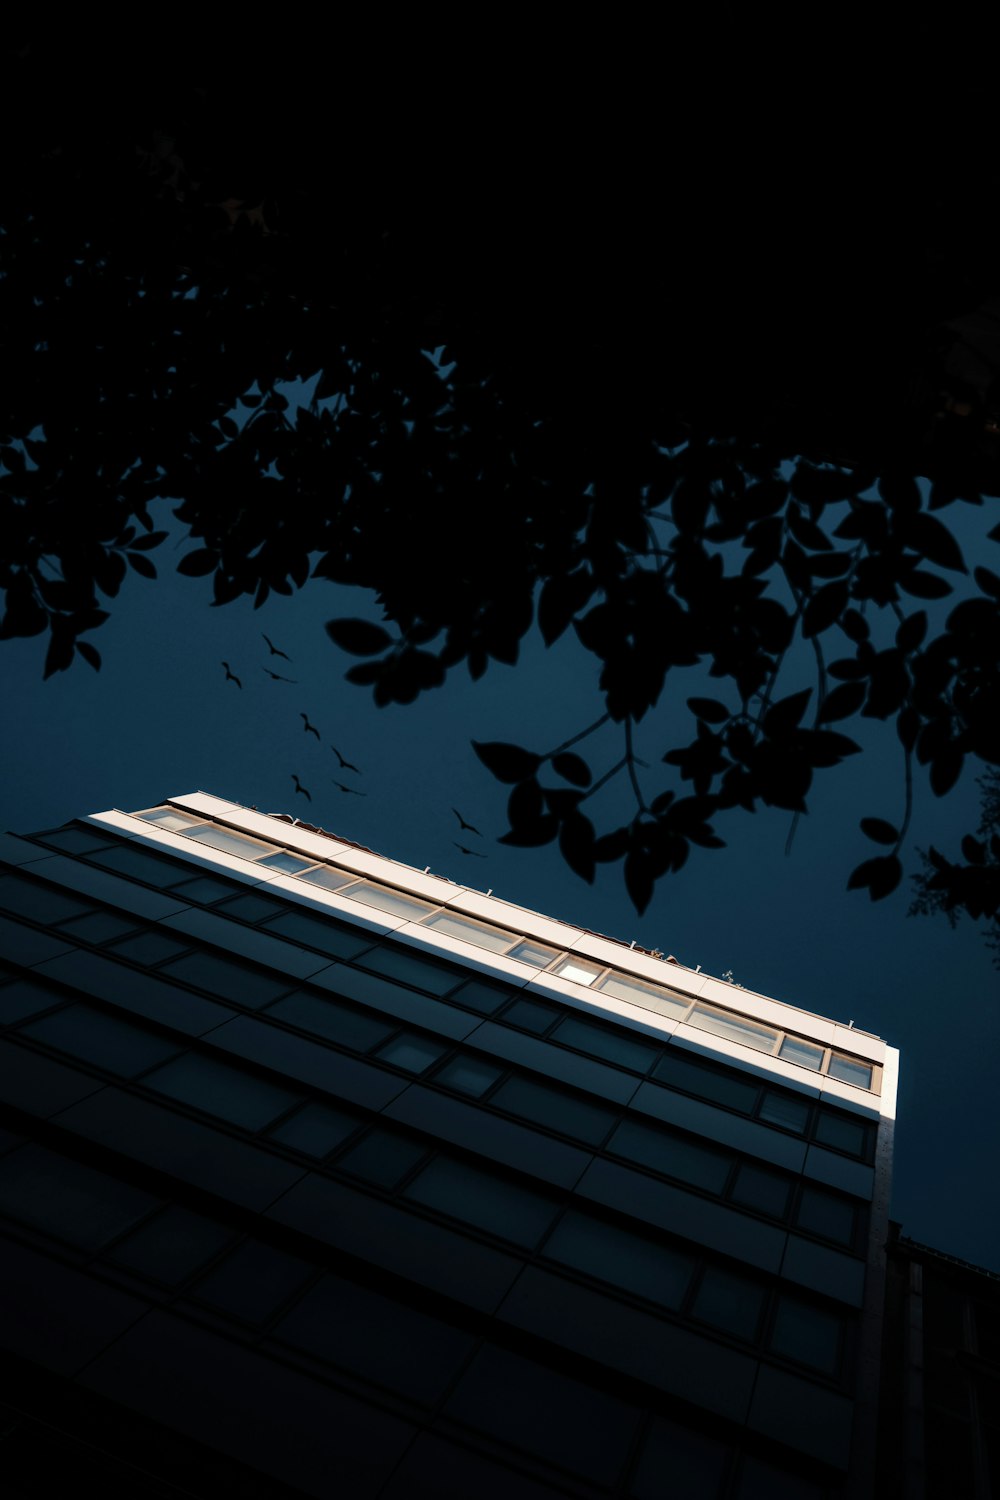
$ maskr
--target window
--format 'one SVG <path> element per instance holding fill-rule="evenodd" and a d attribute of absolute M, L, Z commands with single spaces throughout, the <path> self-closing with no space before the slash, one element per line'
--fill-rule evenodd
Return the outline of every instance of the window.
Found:
<path fill-rule="evenodd" d="M 520 1076 L 514 1076 L 502 1084 L 491 1097 L 490 1103 L 520 1117 L 596 1146 L 602 1143 L 618 1117 L 618 1112 Z"/>
<path fill-rule="evenodd" d="M 190 1053 L 163 1066 L 142 1080 L 150 1088 L 248 1130 L 259 1131 L 298 1101 L 301 1097 L 279 1086 L 196 1053 Z"/>
<path fill-rule="evenodd" d="M 317 1103 L 308 1103 L 289 1119 L 272 1129 L 271 1138 L 315 1158 L 323 1158 L 339 1146 L 358 1128 L 360 1121 L 345 1111 Z"/>
<path fill-rule="evenodd" d="M 268 868 L 277 870 L 283 873 L 293 874 L 303 870 L 307 870 L 314 861 L 300 857 L 287 851 L 280 851 L 273 854 L 268 855 L 258 861 L 259 864 Z"/>
<path fill-rule="evenodd" d="M 559 1013 L 554 1007 L 530 999 L 518 999 L 503 1012 L 503 1020 L 513 1026 L 537 1035 L 542 1035 L 548 1030 Z"/>
<path fill-rule="evenodd" d="M 389 1024 L 373 1015 L 333 1001 L 299 991 L 267 1008 L 267 1015 L 334 1042 L 352 1051 L 364 1053 L 390 1037 L 397 1029 L 395 1024 Z"/>
<path fill-rule="evenodd" d="M 354 881 L 358 878 L 353 872 L 346 872 L 326 865 L 322 865 L 301 874 L 300 878 L 330 890 L 339 890 L 344 886 Z"/>
<path fill-rule="evenodd" d="M 133 1077 L 177 1054 L 182 1048 L 177 1044 L 141 1027 L 82 1004 L 74 1004 L 22 1027 L 22 1033 L 58 1050 L 122 1076 Z"/>
<path fill-rule="evenodd" d="M 508 956 L 521 962 L 541 968 L 546 967 L 556 956 L 556 950 L 542 945 L 530 940 L 525 940 L 515 945 L 510 951 Z"/>
<path fill-rule="evenodd" d="M 746 1278 L 710 1264 L 704 1271 L 692 1307 L 692 1314 L 696 1319 L 740 1339 L 750 1342 L 755 1340 L 760 1323 L 765 1297 L 764 1288 Z"/>
<path fill-rule="evenodd" d="M 189 828 L 199 826 L 202 821 L 197 817 L 170 807 L 163 806 L 135 814 L 139 819 L 151 822 L 159 826 L 172 831 L 185 831 Z"/>
<path fill-rule="evenodd" d="M 191 952 L 165 965 L 164 974 L 207 991 L 214 996 L 232 1000 L 251 1009 L 260 1008 L 291 988 L 293 981 L 285 978 L 273 978 L 266 974 L 205 952 Z"/>
<path fill-rule="evenodd" d="M 775 1030 L 758 1024 L 736 1014 L 720 1011 L 698 1004 L 687 1018 L 687 1024 L 761 1051 L 769 1052 L 773 1050 L 778 1034 Z"/>
<path fill-rule="evenodd" d="M 527 1248 L 533 1248 L 553 1219 L 555 1203 L 543 1194 L 513 1184 L 502 1178 L 446 1157 L 438 1157 L 422 1170 L 404 1192 L 406 1198 Z"/>
<path fill-rule="evenodd" d="M 732 1194 L 733 1201 L 741 1205 L 758 1211 L 776 1219 L 783 1219 L 787 1212 L 791 1184 L 787 1178 L 761 1167 L 744 1162 L 740 1167 Z"/>
<path fill-rule="evenodd" d="M 498 953 L 505 952 L 510 946 L 514 935 L 501 929 L 487 926 L 451 912 L 444 911 L 431 915 L 423 925 L 446 936 L 457 938 Z"/>
<path fill-rule="evenodd" d="M 669 1017 L 682 1018 L 690 1007 L 690 1000 L 654 985 L 624 975 L 612 974 L 601 980 L 594 988 L 620 999 L 625 1000 Z"/>
<path fill-rule="evenodd" d="M 568 956 L 553 967 L 550 972 L 559 977 L 589 986 L 602 971 L 602 966 L 573 956 Z"/>
<path fill-rule="evenodd" d="M 346 899 L 355 900 L 383 911 L 390 915 L 410 921 L 416 921 L 431 912 L 432 906 L 428 903 L 395 890 L 379 886 L 369 881 L 360 881 L 341 893 Z"/>
<path fill-rule="evenodd" d="M 447 1062 L 434 1076 L 434 1081 L 456 1091 L 475 1097 L 481 1097 L 503 1074 L 503 1070 L 481 1059 L 460 1055 Z"/>
<path fill-rule="evenodd" d="M 865 1089 L 871 1088 L 873 1070 L 871 1065 L 852 1058 L 837 1054 L 832 1055 L 829 1068 L 829 1076 Z"/>
<path fill-rule="evenodd" d="M 805 1132 L 809 1122 L 810 1106 L 808 1101 L 767 1088 L 758 1115 L 759 1120 L 776 1125 L 800 1135 Z"/>
<path fill-rule="evenodd" d="M 810 1186 L 803 1186 L 796 1217 L 799 1228 L 848 1247 L 852 1246 L 854 1239 L 856 1213 L 854 1205 L 847 1200 Z"/>
<path fill-rule="evenodd" d="M 381 1046 L 377 1053 L 379 1060 L 400 1068 L 410 1073 L 419 1074 L 425 1071 L 448 1051 L 448 1046 L 424 1037 L 411 1033 L 404 1033 Z"/>
<path fill-rule="evenodd" d="M 553 1034 L 554 1039 L 567 1046 L 637 1072 L 645 1073 L 660 1051 L 659 1046 L 624 1036 L 598 1024 L 570 1017 L 560 1022 Z"/>
<path fill-rule="evenodd" d="M 732 1156 L 646 1125 L 638 1121 L 627 1119 L 617 1127 L 606 1149 L 630 1161 L 647 1167 L 661 1174 L 718 1195 L 723 1194 L 732 1164 Z"/>
<path fill-rule="evenodd" d="M 336 1162 L 338 1168 L 385 1189 L 393 1189 L 427 1154 L 426 1148 L 414 1141 L 390 1131 L 381 1129 L 373 1129 L 357 1144 L 349 1148 Z"/>
<path fill-rule="evenodd" d="M 821 1110 L 818 1115 L 815 1131 L 815 1138 L 817 1142 L 846 1152 L 863 1159 L 867 1157 L 867 1150 L 870 1132 L 866 1122 L 843 1113 Z"/>
<path fill-rule="evenodd" d="M 822 1065 L 824 1054 L 823 1048 L 794 1037 L 786 1037 L 783 1042 L 779 1051 L 779 1056 L 785 1060 L 818 1071 Z"/>
<path fill-rule="evenodd" d="M 275 851 L 275 846 L 234 831 L 213 825 L 208 825 L 189 830 L 186 836 L 207 846 L 247 860 L 256 860 L 261 856 Z"/>
<path fill-rule="evenodd" d="M 675 1048 L 668 1048 L 653 1070 L 653 1078 L 670 1086 L 747 1114 L 751 1113 L 755 1106 L 759 1090 L 757 1086 L 734 1075 L 703 1066 Z"/>
<path fill-rule="evenodd" d="M 778 1298 L 778 1305 L 770 1340 L 770 1348 L 775 1352 L 828 1375 L 835 1375 L 839 1366 L 842 1320 L 834 1314 L 784 1295 Z"/>
<path fill-rule="evenodd" d="M 571 1209 L 564 1215 L 543 1248 L 546 1256 L 673 1310 L 680 1308 L 694 1268 L 693 1258 L 641 1236 Z"/>

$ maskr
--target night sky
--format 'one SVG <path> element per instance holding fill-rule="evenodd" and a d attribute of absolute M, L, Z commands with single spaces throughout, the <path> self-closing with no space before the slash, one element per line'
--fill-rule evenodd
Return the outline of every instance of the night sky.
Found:
<path fill-rule="evenodd" d="M 994 1106 L 1000 977 L 977 929 L 966 920 L 953 933 L 943 919 L 908 919 L 909 885 L 878 905 L 845 888 L 852 867 L 878 851 L 857 830 L 861 816 L 902 817 L 902 760 L 893 729 L 868 726 L 874 750 L 822 775 L 785 857 L 791 814 L 765 811 L 718 827 L 728 848 L 694 853 L 683 873 L 663 879 L 647 912 L 639 919 L 624 893 L 620 865 L 602 867 L 592 888 L 568 871 L 554 848 L 521 851 L 495 843 L 504 828 L 505 791 L 480 767 L 469 741 L 510 739 L 544 753 L 601 714 L 595 662 L 567 635 L 549 652 L 531 637 L 516 668 L 494 665 L 477 685 L 462 668 L 412 706 L 375 709 L 368 692 L 342 680 L 351 661 L 328 642 L 322 623 L 335 616 L 380 617 L 371 597 L 317 580 L 292 598 L 273 597 L 257 612 L 248 598 L 220 609 L 210 608 L 210 581 L 181 578 L 173 570 L 190 543 L 177 544 L 176 532 L 152 557 L 161 575 L 156 584 L 130 575 L 105 625 L 88 637 L 104 656 L 99 675 L 79 659 L 71 670 L 43 683 L 44 639 L 2 642 L 0 653 L 9 711 L 2 740 L 2 827 L 27 833 L 108 808 L 132 810 L 200 789 L 270 812 L 290 812 L 384 854 L 577 924 L 661 950 L 752 989 L 878 1034 L 902 1050 L 893 1214 L 913 1238 L 998 1270 L 995 1161 L 1000 1153 L 1000 1119 Z M 919 776 L 910 850 L 934 842 L 955 852 L 958 834 L 976 826 L 978 802 L 974 776 L 967 773 L 955 794 L 940 803 Z M 686 696 L 707 686 L 692 676 L 672 685 L 637 741 L 652 794 L 664 784 L 655 767 L 671 740 L 671 719 Z M 596 797 L 591 812 L 600 829 L 629 814 L 628 790 L 619 779 Z M 614 733 L 590 759 L 596 777 L 621 755 Z M 340 771 L 331 744 L 362 769 L 360 775 Z M 984 513 L 951 513 L 944 519 L 969 527 Z M 460 833 L 455 806 L 484 836 Z M 270 658 L 262 630 L 292 659 Z M 292 773 L 312 792 L 312 803 L 294 793 Z M 302 712 L 322 731 L 319 743 L 303 729 Z M 294 685 L 270 681 L 265 665 L 296 680 Z M 341 793 L 333 778 L 355 786 L 364 796 Z M 225 682 L 224 658 L 244 685 Z M 458 839 L 487 857 L 462 855 Z M 156 525 L 172 524 L 164 501 Z"/>

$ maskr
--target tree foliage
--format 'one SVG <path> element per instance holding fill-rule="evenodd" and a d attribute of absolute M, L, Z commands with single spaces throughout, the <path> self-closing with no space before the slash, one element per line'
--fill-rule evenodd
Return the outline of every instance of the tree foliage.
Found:
<path fill-rule="evenodd" d="M 728 12 L 732 48 L 670 84 L 631 50 L 625 77 L 614 56 L 507 58 L 517 89 L 484 91 L 478 73 L 441 83 L 404 57 L 366 61 L 369 39 L 341 36 L 335 56 L 312 65 L 301 42 L 217 54 L 170 51 L 162 75 L 101 76 L 54 43 L 24 46 L 5 96 L 8 126 L 25 144 L 2 204 L 0 319 L 9 382 L 0 412 L 1 637 L 46 637 L 44 675 L 101 659 L 90 641 L 129 572 L 156 578 L 153 500 L 170 496 L 191 539 L 179 571 L 204 580 L 216 606 L 331 580 L 371 589 L 385 621 L 331 620 L 330 640 L 359 659 L 346 675 L 382 703 L 409 703 L 462 664 L 478 679 L 492 661 L 512 664 L 533 624 L 550 645 L 570 630 L 599 665 L 600 717 L 553 748 L 477 744 L 479 759 L 510 790 L 508 844 L 553 843 L 582 878 L 617 860 L 637 907 L 740 807 L 804 812 L 815 777 L 858 753 L 851 720 L 880 720 L 899 740 L 906 790 L 901 818 L 866 817 L 861 831 L 879 847 L 849 880 L 877 900 L 899 884 L 915 772 L 944 796 L 969 762 L 1000 763 L 1000 583 L 995 558 L 968 563 L 947 521 L 952 508 L 1000 495 L 1000 307 L 989 77 L 954 72 L 939 34 L 917 27 L 903 87 L 895 36 L 816 70 L 778 70 L 763 50 L 740 52 L 739 13 Z M 655 788 L 635 750 L 634 732 L 688 667 L 715 680 L 672 715 Z M 909 101 L 905 141 L 872 139 L 869 116 L 844 119 L 845 75 L 878 91 L 885 119 Z M 613 775 L 630 778 L 636 810 L 620 827 L 597 828 L 590 800 Z M 609 723 L 619 726 L 622 752 L 610 766 L 590 764 L 587 737 Z M 803 643 L 814 661 L 812 688 L 786 692 L 782 669 Z M 310 382 L 311 400 L 289 405 L 289 382 Z M 707 37 L 676 37 L 696 63 Z M 793 117 L 812 169 L 787 142 Z"/>

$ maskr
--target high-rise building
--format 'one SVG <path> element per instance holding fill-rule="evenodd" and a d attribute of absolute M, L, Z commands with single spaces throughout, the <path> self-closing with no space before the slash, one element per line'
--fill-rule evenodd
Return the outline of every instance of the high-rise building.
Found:
<path fill-rule="evenodd" d="M 632 1500 L 844 1500 L 873 1493 L 897 1052 L 872 1035 L 383 857 L 307 825 L 200 793 L 0 843 L 0 1462 L 10 1496 L 67 1495 L 93 1482 L 105 1496 L 614 1497 Z"/>

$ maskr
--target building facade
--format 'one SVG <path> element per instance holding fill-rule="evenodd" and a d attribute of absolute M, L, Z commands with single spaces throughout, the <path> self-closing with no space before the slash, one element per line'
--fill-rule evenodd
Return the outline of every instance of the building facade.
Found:
<path fill-rule="evenodd" d="M 103 812 L 57 830 L 0 840 L 0 1457 L 13 1495 L 51 1495 L 91 1477 L 103 1494 L 385 1497 L 624 1497 L 630 1500 L 841 1500 L 873 1494 L 897 1052 L 874 1036 L 398 863 L 306 825 L 197 792 L 131 813 Z"/>

